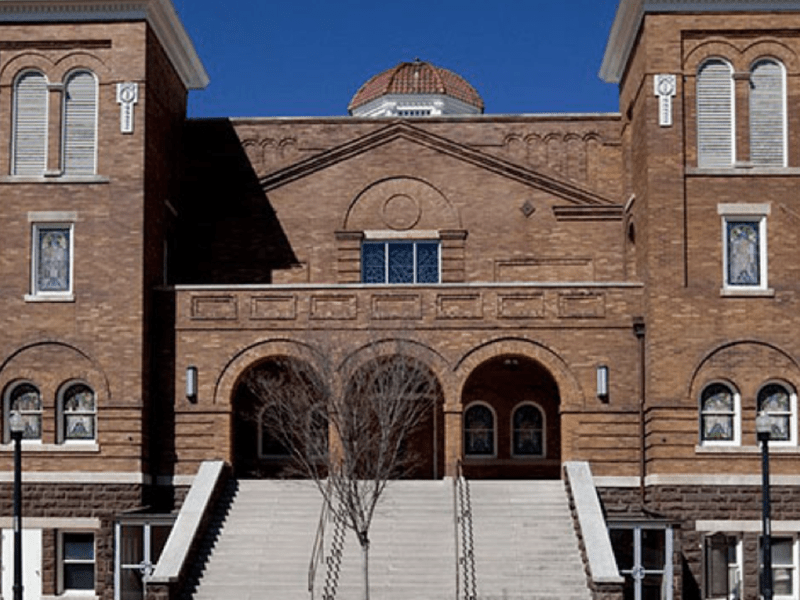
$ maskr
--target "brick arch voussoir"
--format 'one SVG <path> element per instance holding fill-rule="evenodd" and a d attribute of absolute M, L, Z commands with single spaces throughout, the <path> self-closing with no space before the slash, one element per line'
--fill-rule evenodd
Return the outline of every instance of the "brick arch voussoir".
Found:
<path fill-rule="evenodd" d="M 34 70 L 39 71 L 46 76 L 48 82 L 58 81 L 53 78 L 54 63 L 45 55 L 37 52 L 26 52 L 11 59 L 4 65 L 0 71 L 0 86 L 4 87 L 13 85 L 14 81 L 19 74 L 27 70 Z"/>
<path fill-rule="evenodd" d="M 748 65 L 743 59 L 742 50 L 730 42 L 726 40 L 718 38 L 710 39 L 699 45 L 687 54 L 684 60 L 683 69 L 685 75 L 690 76 L 696 75 L 698 68 L 704 61 L 715 58 L 725 60 L 730 63 L 734 71 L 742 71 L 748 69 Z"/>
<path fill-rule="evenodd" d="M 112 75 L 111 71 L 107 66 L 102 59 L 95 55 L 84 51 L 77 51 L 68 54 L 60 58 L 57 62 L 53 71 L 52 81 L 65 82 L 66 78 L 71 72 L 84 69 L 93 72 L 98 79 L 98 83 L 108 82 Z"/>
<path fill-rule="evenodd" d="M 748 346 L 765 350 L 781 357 L 790 363 L 793 367 L 794 375 L 765 372 L 763 381 L 772 380 L 780 380 L 789 383 L 797 388 L 800 384 L 800 363 L 793 355 L 778 346 L 771 343 L 755 339 L 739 339 L 720 344 L 709 350 L 699 358 L 685 385 L 684 393 L 690 398 L 697 398 L 701 388 L 711 381 L 725 380 L 739 390 L 742 383 L 737 381 L 736 374 L 729 370 L 716 370 L 710 367 L 711 362 L 722 354 Z"/>
<path fill-rule="evenodd" d="M 84 381 L 93 388 L 99 403 L 111 400 L 111 389 L 108 376 L 97 361 L 89 354 L 76 345 L 61 341 L 38 341 L 18 347 L 0 363 L 0 390 L 6 389 L 8 385 L 15 381 L 26 380 L 36 384 L 45 395 L 52 398 L 58 390 L 70 381 Z M 41 370 L 25 366 L 26 358 L 39 350 L 50 350 L 54 350 L 64 356 L 64 360 L 58 360 L 48 372 L 48 378 L 53 380 L 52 389 L 41 389 Z M 65 367 L 63 365 L 71 363 L 80 367 Z"/>
<path fill-rule="evenodd" d="M 743 54 L 743 60 L 748 69 L 752 68 L 753 64 L 760 59 L 765 59 L 769 58 L 774 59 L 783 64 L 787 74 L 796 74 L 800 66 L 797 53 L 791 48 L 785 44 L 779 41 L 771 39 L 761 39 L 753 42 L 744 49 Z"/>
<path fill-rule="evenodd" d="M 577 379 L 564 359 L 554 350 L 538 342 L 522 338 L 503 338 L 487 342 L 470 350 L 458 362 L 455 368 L 455 376 L 457 380 L 457 401 L 460 406 L 466 382 L 471 374 L 481 365 L 491 359 L 507 355 L 516 355 L 531 359 L 544 367 L 554 379 L 558 387 L 562 409 L 569 406 L 584 406 L 584 393 Z"/>
<path fill-rule="evenodd" d="M 320 366 L 324 364 L 324 357 L 318 350 L 308 343 L 290 339 L 275 339 L 256 343 L 241 349 L 230 359 L 222 369 L 215 383 L 213 401 L 214 405 L 232 405 L 234 392 L 238 383 L 249 368 L 272 357 L 287 357 L 306 362 L 319 371 Z"/>

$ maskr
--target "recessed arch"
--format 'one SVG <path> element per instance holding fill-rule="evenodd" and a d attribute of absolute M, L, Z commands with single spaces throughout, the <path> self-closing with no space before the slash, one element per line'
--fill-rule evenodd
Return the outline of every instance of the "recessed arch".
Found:
<path fill-rule="evenodd" d="M 582 408 L 585 401 L 585 395 L 575 376 L 570 370 L 565 360 L 554 350 L 539 342 L 517 337 L 505 337 L 492 340 L 476 346 L 461 357 L 456 363 L 454 367 L 457 389 L 455 390 L 456 398 L 461 398 L 466 380 L 470 373 L 482 363 L 492 358 L 505 355 L 516 355 L 528 358 L 538 363 L 552 375 L 559 389 L 561 405 L 564 409 Z"/>
<path fill-rule="evenodd" d="M 346 231 L 383 230 L 394 228 L 393 222 L 387 219 L 384 208 L 394 197 L 403 196 L 413 200 L 419 212 L 419 217 L 414 220 L 413 228 L 419 230 L 446 230 L 461 229 L 461 219 L 458 211 L 444 194 L 429 182 L 413 177 L 390 177 L 373 182 L 356 195 L 350 204 L 344 216 L 342 228 Z"/>

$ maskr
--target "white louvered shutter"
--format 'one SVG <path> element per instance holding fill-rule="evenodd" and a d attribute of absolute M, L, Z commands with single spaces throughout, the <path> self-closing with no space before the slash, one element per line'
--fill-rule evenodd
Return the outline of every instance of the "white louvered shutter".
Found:
<path fill-rule="evenodd" d="M 774 60 L 761 60 L 754 65 L 751 72 L 750 88 L 750 159 L 753 164 L 772 166 L 784 166 L 786 162 L 785 152 L 786 138 L 786 121 L 784 79 L 783 67 Z"/>
<path fill-rule="evenodd" d="M 13 140 L 13 171 L 14 175 L 42 176 L 46 168 L 47 156 L 48 93 L 46 79 L 43 74 L 32 71 L 24 73 L 17 79 L 14 94 L 15 109 Z"/>
<path fill-rule="evenodd" d="M 729 64 L 719 59 L 713 59 L 704 63 L 699 69 L 697 79 L 697 125 L 698 167 L 730 167 L 733 162 L 733 119 L 734 109 L 732 71 Z"/>
<path fill-rule="evenodd" d="M 64 134 L 64 144 L 63 165 L 64 173 L 68 175 L 91 175 L 95 174 L 96 152 L 97 106 L 97 83 L 93 74 L 86 71 L 81 71 L 70 76 L 65 87 Z"/>

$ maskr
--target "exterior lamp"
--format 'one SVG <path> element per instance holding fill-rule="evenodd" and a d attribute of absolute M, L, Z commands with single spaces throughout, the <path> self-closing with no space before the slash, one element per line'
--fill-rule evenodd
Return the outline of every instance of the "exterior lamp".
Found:
<path fill-rule="evenodd" d="M 198 388 L 198 371 L 196 366 L 189 366 L 186 370 L 186 396 L 190 401 L 195 402 L 197 398 Z"/>
<path fill-rule="evenodd" d="M 609 369 L 607 365 L 598 365 L 596 371 L 597 397 L 603 401 L 607 401 L 609 393 L 608 385 Z"/>
<path fill-rule="evenodd" d="M 766 411 L 760 411 L 756 418 L 756 424 L 757 438 L 762 448 L 762 530 L 763 536 L 762 553 L 761 593 L 764 600 L 773 600 L 773 585 L 771 551 L 770 495 L 769 480 L 769 443 L 772 427 L 772 419 Z"/>
<path fill-rule="evenodd" d="M 22 501 L 21 478 L 21 442 L 25 429 L 25 422 L 18 410 L 13 410 L 9 417 L 9 429 L 11 438 L 14 443 L 14 484 L 13 507 L 14 529 L 14 561 L 13 594 L 14 600 L 23 600 L 22 565 L 22 518 L 21 509 Z"/>

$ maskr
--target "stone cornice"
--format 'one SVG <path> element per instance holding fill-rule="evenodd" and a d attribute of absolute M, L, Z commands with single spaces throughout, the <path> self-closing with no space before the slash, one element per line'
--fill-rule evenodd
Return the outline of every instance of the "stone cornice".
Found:
<path fill-rule="evenodd" d="M 787 11 L 800 11 L 800 0 L 620 0 L 614 22 L 611 29 L 600 71 L 600 77 L 605 81 L 611 83 L 620 83 L 634 43 L 643 19 L 646 13 L 665 13 L 754 12 Z"/>
<path fill-rule="evenodd" d="M 48 22 L 113 21 L 127 21 L 146 20 L 163 46 L 170 60 L 187 89 L 202 89 L 207 86 L 209 78 L 194 46 L 176 12 L 171 0 L 145 0 L 123 1 L 95 0 L 1 0 L 0 5 L 0 23 Z"/>

